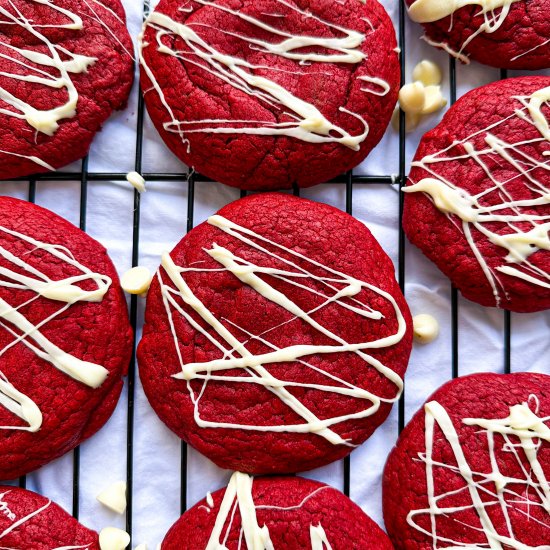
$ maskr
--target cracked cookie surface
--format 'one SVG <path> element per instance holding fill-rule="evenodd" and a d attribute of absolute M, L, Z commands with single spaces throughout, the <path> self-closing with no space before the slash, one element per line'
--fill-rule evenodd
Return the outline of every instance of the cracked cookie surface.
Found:
<path fill-rule="evenodd" d="M 426 550 L 434 548 L 507 548 L 533 550 L 547 544 L 550 539 L 550 518 L 547 495 L 550 472 L 550 408 L 549 375 L 529 373 L 498 374 L 484 373 L 457 378 L 445 384 L 432 395 L 404 429 L 386 464 L 383 480 L 383 504 L 385 525 L 396 550 Z"/>
<path fill-rule="evenodd" d="M 32 471 L 69 451 L 96 432 L 112 414 L 121 392 L 131 353 L 132 332 L 129 324 L 126 304 L 115 269 L 103 246 L 67 221 L 47 210 L 24 201 L 0 197 L 0 452 L 2 456 L 0 479 L 8 480 Z"/>
<path fill-rule="evenodd" d="M 0 543 L 2 548 L 17 549 L 48 550 L 100 550 L 98 534 L 82 525 L 58 505 L 41 495 L 21 488 L 9 486 L 0 486 Z"/>
<path fill-rule="evenodd" d="M 248 479 L 241 474 L 235 474 L 228 487 L 215 492 L 186 512 L 171 528 L 162 543 L 163 550 L 195 550 L 206 548 L 208 543 L 223 542 L 224 547 L 231 550 L 244 547 L 251 548 L 250 541 L 256 540 L 271 541 L 265 546 L 276 550 L 306 548 L 331 548 L 335 550 L 391 550 L 392 546 L 387 536 L 359 507 L 337 490 L 319 482 L 297 477 L 280 477 Z M 240 507 L 233 517 L 229 518 L 226 510 L 220 510 L 222 502 L 232 504 L 237 499 Z M 239 497 L 231 495 L 236 485 L 240 491 Z M 214 523 L 225 519 L 219 531 Z"/>
<path fill-rule="evenodd" d="M 489 10 L 490 2 L 467 2 L 447 16 L 437 20 L 423 23 L 428 42 L 451 53 L 465 63 L 471 59 L 490 66 L 507 69 L 537 70 L 550 67 L 550 19 L 548 15 L 550 8 L 550 0 L 512 0 L 512 2 L 498 1 L 493 3 L 495 10 Z M 438 0 L 431 3 L 441 9 L 437 4 L 449 4 Z M 414 5 L 416 0 L 407 0 L 409 8 Z M 419 0 L 418 4 L 430 5 L 429 1 Z"/>
<path fill-rule="evenodd" d="M 548 169 L 550 98 L 550 78 L 534 76 L 502 80 L 476 89 L 466 94 L 448 111 L 439 125 L 424 135 L 414 158 L 406 189 L 403 224 L 407 237 L 447 276 L 466 298 L 486 306 L 496 306 L 518 312 L 540 311 L 550 307 L 550 180 Z"/>
<path fill-rule="evenodd" d="M 189 166 L 212 179 L 240 188 L 271 190 L 291 188 L 293 184 L 303 187 L 326 181 L 359 164 L 379 141 L 387 126 L 396 102 L 399 83 L 399 69 L 395 33 L 387 12 L 374 0 L 347 0 L 335 3 L 329 0 L 195 0 L 190 2 L 162 0 L 147 20 L 141 40 L 141 76 L 147 109 L 158 131 L 170 149 Z"/>
<path fill-rule="evenodd" d="M 230 204 L 186 235 L 170 254 L 163 255 L 162 265 L 149 290 L 143 336 L 138 349 L 140 376 L 147 397 L 158 415 L 173 431 L 221 467 L 253 473 L 287 473 L 315 468 L 343 457 L 369 437 L 384 420 L 400 393 L 411 346 L 411 315 L 395 280 L 393 264 L 365 226 L 359 221 L 332 207 L 287 195 L 270 193 L 251 196 Z"/>
<path fill-rule="evenodd" d="M 133 81 L 133 45 L 127 30 L 125 13 L 119 0 L 59 0 L 54 3 L 35 0 L 13 0 L 0 3 L 0 54 L 2 58 L 2 71 L 0 80 L 0 179 L 9 179 L 59 168 L 85 156 L 95 135 L 113 111 L 121 109 L 125 106 Z"/>

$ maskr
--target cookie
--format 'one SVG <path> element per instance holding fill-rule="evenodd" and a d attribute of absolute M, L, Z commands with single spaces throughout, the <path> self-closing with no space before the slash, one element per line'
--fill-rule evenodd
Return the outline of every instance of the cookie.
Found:
<path fill-rule="evenodd" d="M 125 106 L 133 81 L 133 46 L 126 27 L 124 10 L 119 0 L 59 0 L 53 1 L 33 0 L 11 0 L 0 5 L 0 56 L 2 60 L 2 71 L 0 75 L 0 126 L 3 130 L 0 136 L 0 179 L 8 179 L 56 169 L 85 156 L 95 135 L 112 112 Z"/>
<path fill-rule="evenodd" d="M 170 254 L 166 253 L 148 294 L 143 335 L 138 350 L 140 377 L 150 404 L 170 429 L 221 467 L 251 473 L 287 473 L 312 469 L 346 456 L 381 424 L 402 391 L 402 379 L 410 353 L 412 334 L 410 313 L 397 284 L 392 263 L 364 225 L 336 208 L 288 195 L 270 193 L 251 196 L 230 204 L 186 235 Z"/>
<path fill-rule="evenodd" d="M 449 53 L 464 63 L 469 63 L 471 59 L 487 65 L 499 68 L 536 70 L 550 67 L 550 19 L 548 15 L 550 8 L 550 0 L 466 0 L 458 2 L 449 0 L 406 0 L 412 20 L 422 24 L 426 34 L 424 38 L 428 43 Z"/>
<path fill-rule="evenodd" d="M 496 82 L 469 92 L 451 108 L 437 127 L 423 136 L 412 165 L 405 200 L 403 226 L 408 238 L 448 276 L 465 297 L 486 306 L 494 306 L 518 312 L 532 312 L 550 308 L 550 175 L 548 170 L 550 99 L 550 77 L 523 77 Z"/>
<path fill-rule="evenodd" d="M 341 550 L 391 550 L 392 546 L 386 534 L 353 502 L 337 490 L 319 482 L 297 477 L 253 478 L 237 471 L 232 477 L 227 488 L 217 491 L 188 510 L 170 529 L 162 544 L 162 550 L 197 550 L 209 548 L 225 548 L 232 550 L 239 548 L 268 548 L 276 550 L 307 548 Z"/>
<path fill-rule="evenodd" d="M 9 549 L 56 550 L 75 550 L 79 549 L 94 550 L 100 549 L 97 533 L 83 526 L 59 506 L 43 496 L 21 488 L 6 486 L 0 486 L 0 547 Z"/>
<path fill-rule="evenodd" d="M 0 196 L 0 456 L 0 479 L 11 479 L 33 470 L 71 450 L 98 430 L 109 418 L 119 398 L 131 353 L 132 336 L 125 299 L 119 286 L 117 274 L 105 250 L 100 244 L 65 220 L 45 209 L 20 200 Z"/>
<path fill-rule="evenodd" d="M 453 548 L 480 549 L 484 548 L 543 549 L 550 543 L 550 509 L 548 495 L 550 472 L 550 375 L 523 373 L 503 375 L 485 373 L 467 376 L 450 381 L 435 392 L 415 415 L 402 433 L 386 464 L 383 482 L 383 503 L 386 528 L 397 550 L 419 550 Z"/>
<path fill-rule="evenodd" d="M 212 179 L 240 188 L 270 190 L 289 188 L 294 184 L 304 187 L 327 181 L 360 163 L 380 140 L 389 122 L 396 102 L 400 78 L 395 33 L 389 16 L 376 0 L 201 0 L 162 0 L 147 20 L 140 41 L 141 82 L 148 111 L 158 131 L 168 146 L 183 162 Z"/>

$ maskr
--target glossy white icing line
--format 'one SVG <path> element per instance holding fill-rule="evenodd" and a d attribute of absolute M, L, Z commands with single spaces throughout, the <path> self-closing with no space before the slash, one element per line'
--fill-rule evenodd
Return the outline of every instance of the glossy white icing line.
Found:
<path fill-rule="evenodd" d="M 134 52 L 128 50 L 124 44 L 111 28 L 105 22 L 100 13 L 95 10 L 93 4 L 108 12 L 120 22 L 125 28 L 126 24 L 125 21 L 121 18 L 110 8 L 106 6 L 98 0 L 83 0 L 89 10 L 94 15 L 90 16 L 87 16 L 97 21 L 106 31 L 112 38 L 133 61 L 136 61 L 134 54 Z"/>
<path fill-rule="evenodd" d="M 97 59 L 72 52 L 57 44 L 53 44 L 39 29 L 54 27 L 79 31 L 84 26 L 80 16 L 58 6 L 51 0 L 28 0 L 32 3 L 48 6 L 52 11 L 52 21 L 62 16 L 67 19 L 67 23 L 55 25 L 40 24 L 29 18 L 10 0 L 4 6 L 0 6 L 0 22 L 16 26 L 29 33 L 45 49 L 46 53 L 22 47 L 20 48 L 7 43 L 0 42 L 11 54 L 1 53 L 0 58 L 5 59 L 23 69 L 23 74 L 7 71 L 0 71 L 0 75 L 16 80 L 30 82 L 55 90 L 64 89 L 68 97 L 62 105 L 48 109 L 35 108 L 0 85 L 0 99 L 11 108 L 0 108 L 0 113 L 11 117 L 23 119 L 36 130 L 50 136 L 57 131 L 59 120 L 75 116 L 78 99 L 78 94 L 70 75 L 86 72 Z M 54 75 L 47 71 L 42 68 L 54 68 Z"/>
<path fill-rule="evenodd" d="M 360 64 L 365 58 L 360 46 L 367 37 L 363 34 L 330 23 L 283 0 L 277 0 L 278 4 L 298 14 L 305 19 L 313 19 L 331 31 L 341 33 L 343 37 L 333 37 L 309 35 L 295 35 L 270 24 L 268 14 L 265 21 L 248 15 L 243 11 L 233 10 L 209 0 L 195 0 L 195 5 L 206 6 L 225 12 L 273 36 L 273 41 L 259 39 L 220 28 L 218 31 L 247 43 L 251 49 L 270 55 L 294 61 L 297 65 L 296 72 L 272 68 L 268 65 L 254 65 L 242 58 L 229 55 L 219 51 L 202 37 L 200 30 L 208 25 L 179 23 L 162 13 L 154 11 L 144 23 L 144 31 L 148 26 L 156 30 L 155 44 L 143 43 L 143 35 L 139 38 L 140 62 L 152 84 L 152 88 L 159 96 L 171 120 L 163 125 L 165 130 L 179 135 L 184 144 L 189 144 L 185 136 L 192 133 L 216 133 L 261 135 L 270 136 L 282 135 L 313 143 L 338 143 L 357 151 L 369 132 L 368 124 L 359 114 L 351 112 L 342 105 L 339 110 L 361 121 L 364 131 L 357 135 L 351 135 L 343 128 L 330 121 L 313 104 L 298 97 L 272 79 L 255 74 L 258 69 L 287 72 L 293 74 L 302 74 L 299 70 L 300 66 L 316 63 L 337 63 Z M 270 106 L 277 108 L 288 120 L 281 122 L 261 120 L 202 119 L 191 121 L 178 119 L 143 56 L 143 50 L 148 47 L 155 47 L 164 54 L 175 57 L 185 63 L 198 66 L 222 81 Z M 379 77 L 362 75 L 355 77 L 368 83 L 361 90 L 376 95 L 386 95 L 390 89 L 389 84 Z M 167 38 L 180 37 L 185 44 L 185 49 L 175 49 L 169 46 Z M 304 52 L 305 48 L 316 50 Z"/>
<path fill-rule="evenodd" d="M 529 118 L 520 110 L 517 111 L 517 115 L 534 124 L 537 129 L 545 140 L 550 142 L 550 131 L 549 122 L 542 111 L 542 106 L 546 103 L 550 102 L 550 86 L 534 92 L 528 99 L 529 102 L 525 103 L 525 99 L 519 98 L 526 107 L 529 114 Z"/>
<path fill-rule="evenodd" d="M 407 193 L 421 192 L 426 194 L 440 211 L 446 214 L 463 233 L 468 243 L 492 288 L 497 307 L 502 303 L 502 295 L 507 296 L 498 274 L 505 274 L 525 281 L 542 288 L 550 288 L 550 274 L 529 261 L 530 256 L 540 250 L 550 251 L 550 217 L 541 210 L 550 204 L 550 189 L 542 180 L 541 176 L 547 178 L 550 170 L 550 160 L 543 154 L 534 157 L 531 150 L 533 145 L 550 141 L 549 123 L 541 108 L 550 102 L 550 87 L 535 91 L 531 96 L 517 97 L 518 107 L 512 114 L 498 122 L 457 142 L 443 150 L 414 162 L 412 166 L 424 169 L 431 175 L 403 189 Z M 438 164 L 472 160 L 483 170 L 492 183 L 491 187 L 475 195 L 470 194 L 460 187 L 460 181 L 447 178 L 438 172 Z M 494 135 L 501 127 L 505 128 L 509 121 L 518 118 L 535 127 L 540 134 L 538 138 L 509 142 Z M 489 266 L 473 236 L 473 231 L 493 244 L 506 250 L 507 254 L 502 261 L 506 264 L 493 269 Z M 512 199 L 509 189 L 517 184 L 518 178 L 531 194 L 530 198 L 519 200 Z M 497 162 L 501 170 L 505 165 L 509 170 L 507 179 L 499 181 L 488 166 L 489 162 Z M 472 143 L 473 139 L 483 135 L 486 147 L 479 150 Z M 451 154 L 450 151 L 461 145 L 465 152 Z"/>
<path fill-rule="evenodd" d="M 390 85 L 384 80 L 380 78 L 363 75 L 356 78 L 367 83 L 361 90 L 365 92 L 369 92 L 375 95 L 380 96 L 384 96 L 388 94 L 391 89 Z"/>
<path fill-rule="evenodd" d="M 0 350 L 0 359 L 10 349 L 20 343 L 32 350 L 36 355 L 70 377 L 92 388 L 100 387 L 109 372 L 102 366 L 78 358 L 63 350 L 47 338 L 41 331 L 43 327 L 66 311 L 75 302 L 100 302 L 111 285 L 111 279 L 107 276 L 95 273 L 74 259 L 69 250 L 61 246 L 42 242 L 16 231 L 0 226 L 0 238 L 5 239 L 5 245 L 0 245 L 0 256 L 5 263 L 0 268 L 0 288 L 30 291 L 35 295 L 16 307 L 0 297 L 0 326 L 13 337 L 10 343 Z M 32 398 L 24 394 L 12 385 L 4 374 L 0 370 L 0 404 L 24 421 L 28 426 L 16 426 L 2 425 L 0 429 L 17 430 L 35 432 L 42 426 L 42 413 Z M 37 250 L 47 253 L 56 261 L 69 265 L 78 270 L 79 274 L 60 280 L 53 280 L 26 261 L 25 254 L 18 256 L 10 250 L 9 242 L 13 241 L 27 244 L 30 255 Z M 56 301 L 63 305 L 58 310 L 37 324 L 31 322 L 20 311 L 40 297 Z M 84 282 L 93 283 L 96 287 L 92 290 L 84 290 L 76 284 Z"/>
<path fill-rule="evenodd" d="M 493 20 L 498 16 L 492 12 L 500 8 L 506 11 L 507 16 L 511 4 L 521 0 L 417 0 L 409 7 L 409 14 L 414 21 L 422 23 L 433 22 L 445 18 L 464 6 L 473 5 L 481 7 L 480 13 L 486 14 L 490 13 Z"/>
<path fill-rule="evenodd" d="M 0 153 L 7 155 L 13 156 L 19 158 L 25 158 L 44 168 L 47 170 L 55 171 L 54 167 L 37 157 L 32 155 L 24 155 L 12 152 L 6 150 L 0 149 Z"/>
<path fill-rule="evenodd" d="M 340 272 L 266 238 L 219 215 L 209 217 L 208 222 L 264 255 L 276 259 L 284 268 L 271 268 L 249 262 L 228 250 L 213 243 L 211 248 L 204 251 L 221 266 L 216 271 L 225 270 L 231 273 L 245 285 L 253 289 L 264 299 L 279 306 L 292 315 L 286 322 L 260 334 L 253 334 L 224 319 L 218 319 L 197 297 L 186 282 L 186 274 L 211 271 L 197 267 L 182 268 L 176 265 L 168 254 L 162 256 L 163 273 L 158 274 L 162 296 L 181 370 L 173 378 L 187 381 L 187 388 L 194 405 L 194 421 L 201 427 L 238 429 L 261 431 L 303 433 L 313 433 L 335 444 L 354 446 L 335 432 L 332 427 L 347 420 L 365 418 L 376 413 L 382 403 L 394 403 L 402 393 L 403 382 L 397 374 L 370 354 L 369 350 L 388 348 L 400 342 L 406 331 L 405 320 L 394 298 L 388 293 L 370 284 Z M 263 386 L 305 421 L 298 424 L 261 426 L 216 421 L 201 417 L 200 402 L 210 380 Z M 358 296 L 365 290 L 372 292 L 392 307 L 397 323 L 396 332 L 376 340 L 351 344 L 316 320 L 312 315 L 331 303 L 354 313 L 358 320 L 366 318 L 376 322 L 382 320 L 382 314 L 361 301 Z M 367 389 L 359 387 L 308 362 L 306 356 L 331 353 L 353 353 L 360 357 L 366 365 L 375 369 L 396 387 L 396 397 L 388 398 L 379 396 Z M 330 394 L 348 396 L 365 403 L 364 408 L 358 412 L 320 419 L 290 392 L 293 387 L 307 388 Z M 174 314 L 180 314 L 195 330 L 203 335 L 220 351 L 220 358 L 205 362 L 184 363 L 174 325 Z M 306 323 L 331 344 L 298 344 L 280 348 L 269 341 L 269 333 L 297 319 Z M 326 383 L 307 383 L 285 380 L 270 373 L 267 365 L 295 361 L 326 378 Z M 272 286 L 258 274 L 268 275 L 322 298 L 323 302 L 306 312 L 283 293 Z M 260 342 L 271 351 L 255 355 L 248 350 L 247 343 L 254 340 Z M 185 303 L 219 338 L 215 338 L 196 318 L 184 308 Z M 228 376 L 223 371 L 240 369 L 249 376 Z M 202 381 L 201 391 L 197 394 L 190 383 L 194 380 Z M 323 288 L 322 292 L 304 284 L 308 280 L 313 281 Z M 229 329 L 234 328 L 247 336 L 242 342 Z M 309 269 L 299 266 L 296 261 L 307 262 Z M 318 275 L 320 268 L 326 275 Z"/>
<path fill-rule="evenodd" d="M 9 519 L 9 520 L 14 521 L 16 520 L 16 516 L 11 510 L 8 503 L 4 500 L 6 496 L 7 495 L 12 491 L 8 490 L 0 494 L 0 515 L 3 515 Z"/>
<path fill-rule="evenodd" d="M 543 441 L 550 442 L 549 417 L 538 417 L 538 399 L 532 395 L 528 401 L 511 407 L 509 415 L 504 418 L 466 418 L 461 421 L 466 425 L 479 428 L 478 434 L 486 438 L 490 461 L 491 471 L 478 472 L 473 469 L 465 455 L 463 445 L 454 424 L 445 408 L 436 401 L 425 404 L 425 454 L 419 454 L 419 459 L 425 463 L 426 473 L 428 508 L 410 511 L 407 517 L 408 524 L 431 538 L 433 550 L 485 549 L 550 550 L 550 545 L 531 546 L 522 542 L 522 531 L 514 525 L 514 519 L 519 513 L 541 526 L 541 543 L 550 537 L 550 525 L 536 519 L 529 510 L 538 509 L 550 515 L 550 488 L 538 456 Z M 438 520 L 457 521 L 467 528 L 465 537 L 472 536 L 468 541 L 454 540 L 438 533 Z M 461 477 L 464 483 L 460 488 L 453 482 L 453 489 L 447 492 L 439 492 L 435 480 L 443 468 Z M 433 458 L 435 441 L 451 448 L 456 464 L 441 463 Z M 479 526 L 466 524 L 460 520 L 460 513 L 473 508 L 479 518 Z M 523 477 L 507 475 L 507 463 L 497 458 L 503 453 L 521 470 Z M 450 498 L 456 497 L 463 503 L 466 494 L 471 504 L 453 507 L 448 504 Z M 493 519 L 499 516 L 504 517 L 505 526 L 495 526 Z M 429 529 L 425 528 L 426 521 L 419 521 L 422 516 L 430 517 Z M 437 427 L 443 434 L 445 441 L 435 432 Z"/>
<path fill-rule="evenodd" d="M 44 505 L 32 512 L 31 512 L 18 520 L 15 514 L 13 514 L 9 508 L 8 503 L 4 502 L 4 498 L 12 492 L 10 490 L 0 494 L 0 517 L 3 513 L 12 523 L 9 527 L 0 532 L 0 541 L 9 534 L 18 529 L 26 523 L 42 513 L 49 508 L 52 503 L 50 500 Z M 50 550 L 83 550 L 90 547 L 91 543 L 84 545 L 74 545 L 55 547 Z M 29 550 L 26 548 L 15 548 L 2 546 L 0 542 L 0 550 Z"/>
<path fill-rule="evenodd" d="M 0 533 L 0 540 L 16 529 L 44 511 L 51 505 L 51 501 L 49 499 L 46 504 L 34 511 L 15 521 L 8 527 L 1 532 Z"/>
<path fill-rule="evenodd" d="M 332 547 L 329 542 L 325 532 L 320 522 L 317 526 L 310 525 L 310 534 L 311 550 L 332 550 Z"/>
<path fill-rule="evenodd" d="M 434 47 L 443 49 L 447 53 L 458 60 L 467 65 L 470 64 L 470 60 L 467 56 L 460 52 L 454 50 L 445 42 L 439 42 L 432 40 L 424 34 L 421 39 L 430 45 Z"/>
<path fill-rule="evenodd" d="M 17 429 L 26 431 L 35 432 L 39 429 L 42 423 L 42 414 L 39 408 L 32 399 L 16 389 L 9 381 L 4 374 L 0 371 L 0 404 L 27 423 L 27 427 L 0 425 L 0 429 Z"/>
<path fill-rule="evenodd" d="M 520 58 L 531 53 L 536 50 L 540 48 L 545 46 L 550 43 L 550 38 L 549 38 L 526 51 L 519 54 L 512 58 L 511 61 L 515 61 Z"/>
<path fill-rule="evenodd" d="M 286 506 L 266 505 L 256 505 L 257 510 L 271 509 L 275 510 L 292 511 L 297 510 L 303 507 L 310 499 L 314 498 L 317 494 L 326 490 L 330 490 L 332 489 L 329 485 L 324 485 L 319 487 L 302 499 L 299 503 L 291 505 Z"/>
<path fill-rule="evenodd" d="M 253 477 L 236 471 L 232 476 L 224 494 L 216 519 L 215 524 L 205 550 L 227 550 L 226 543 L 234 521 L 235 514 L 238 508 L 241 519 L 241 526 L 239 544 L 239 549 L 256 550 L 279 550 L 273 545 L 268 527 L 264 525 L 260 527 L 258 523 L 256 511 L 262 509 L 281 510 L 286 511 L 299 509 L 311 498 L 320 491 L 329 487 L 322 487 L 316 490 L 306 497 L 297 505 L 285 507 L 270 505 L 256 505 L 252 495 Z M 310 524 L 310 541 L 312 550 L 332 550 L 326 534 L 320 522 L 315 526 Z M 244 538 L 245 546 L 241 546 Z"/>
<path fill-rule="evenodd" d="M 409 8 L 408 12 L 412 20 L 421 23 L 435 22 L 453 14 L 462 7 L 472 5 L 481 7 L 477 15 L 483 15 L 483 22 L 479 27 L 462 45 L 458 52 L 453 52 L 446 43 L 436 43 L 428 40 L 431 44 L 444 49 L 462 61 L 465 57 L 462 52 L 476 37 L 483 33 L 492 34 L 500 28 L 508 16 L 512 5 L 516 2 L 526 0 L 416 0 Z M 550 40 L 543 40 L 541 43 L 514 57 L 513 61 L 547 44 Z M 455 24 L 451 22 L 450 32 Z"/>
<path fill-rule="evenodd" d="M 127 50 L 123 43 L 102 18 L 102 10 L 106 11 L 124 25 L 124 20 L 111 9 L 98 0 L 83 0 L 88 11 L 77 14 L 56 4 L 56 0 L 26 0 L 31 10 L 34 3 L 51 9 L 51 23 L 30 18 L 12 0 L 8 0 L 0 5 L 0 23 L 18 27 L 24 32 L 31 34 L 36 45 L 31 49 L 0 41 L 3 50 L 0 54 L 0 75 L 13 80 L 36 84 L 46 91 L 65 90 L 66 99 L 60 105 L 45 109 L 35 107 L 30 103 L 18 97 L 17 92 L 0 86 L 0 104 L 8 106 L 0 107 L 0 114 L 26 121 L 29 126 L 29 131 L 36 131 L 52 137 L 57 131 L 61 120 L 73 118 L 76 114 L 79 95 L 71 76 L 87 72 L 89 67 L 97 62 L 97 58 L 83 55 L 70 51 L 58 44 L 52 43 L 44 33 L 43 29 L 65 29 L 77 32 L 84 28 L 83 17 L 97 21 L 120 47 L 134 60 L 133 53 Z M 20 158 L 24 158 L 47 170 L 56 170 L 53 166 L 33 155 L 24 155 L 2 148 L 0 143 L 0 153 Z M 8 61 L 12 68 L 6 69 Z"/>
<path fill-rule="evenodd" d="M 282 42 L 273 43 L 248 37 L 244 37 L 249 43 L 255 45 L 251 48 L 267 53 L 273 53 L 286 58 L 296 60 L 303 64 L 311 61 L 335 63 L 346 63 L 355 64 L 361 62 L 366 56 L 358 49 L 366 37 L 361 33 L 333 24 L 321 19 L 308 11 L 301 10 L 296 6 L 283 0 L 276 0 L 280 5 L 284 6 L 306 18 L 315 20 L 330 29 L 338 31 L 345 35 L 343 38 L 322 37 L 306 35 L 295 35 L 252 17 L 241 11 L 231 9 L 225 6 L 215 3 L 210 0 L 195 0 L 199 5 L 210 6 L 235 16 L 269 33 L 283 38 Z M 340 52 L 338 53 L 300 53 L 300 48 L 315 47 Z M 231 33 L 234 37 L 238 35 Z"/>

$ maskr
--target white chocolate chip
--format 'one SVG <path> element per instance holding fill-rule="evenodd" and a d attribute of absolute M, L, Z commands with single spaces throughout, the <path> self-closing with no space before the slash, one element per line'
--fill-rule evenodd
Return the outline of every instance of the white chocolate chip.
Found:
<path fill-rule="evenodd" d="M 412 77 L 414 81 L 418 81 L 426 86 L 437 85 L 441 84 L 442 78 L 442 73 L 439 67 L 434 62 L 427 60 L 423 60 L 415 66 L 412 73 Z"/>
<path fill-rule="evenodd" d="M 418 314 L 413 319 L 413 323 L 414 337 L 417 342 L 424 344 L 432 342 L 439 335 L 439 325 L 437 320 L 432 316 L 428 314 Z"/>
<path fill-rule="evenodd" d="M 399 92 L 399 102 L 401 109 L 407 113 L 420 113 L 423 108 L 425 100 L 425 88 L 421 82 L 415 82 L 413 83 L 405 84 Z"/>
<path fill-rule="evenodd" d="M 121 285 L 124 291 L 130 294 L 143 294 L 148 290 L 152 279 L 150 271 L 146 267 L 136 266 L 125 272 L 121 278 Z"/>
<path fill-rule="evenodd" d="M 420 113 L 409 113 L 405 112 L 405 132 L 410 133 L 414 131 L 417 127 L 420 121 L 421 117 Z M 400 121 L 400 113 L 399 109 L 396 109 L 393 114 L 392 119 L 392 125 L 395 131 L 399 131 Z"/>
<path fill-rule="evenodd" d="M 128 533 L 120 529 L 112 527 L 105 527 L 99 534 L 99 544 L 101 550 L 125 550 L 130 542 L 130 537 Z"/>
<path fill-rule="evenodd" d="M 117 513 L 122 514 L 126 509 L 127 504 L 126 497 L 126 483 L 122 481 L 116 482 L 106 488 L 97 495 L 96 499 L 103 505 Z"/>
<path fill-rule="evenodd" d="M 409 133 L 415 130 L 419 124 L 423 116 L 436 112 L 445 106 L 447 102 L 443 96 L 439 85 L 429 85 L 425 86 L 420 80 L 404 85 L 399 92 L 399 104 L 401 108 L 405 113 L 405 132 Z M 397 132 L 399 129 L 399 114 L 397 110 L 393 113 L 392 120 L 392 125 Z"/>
<path fill-rule="evenodd" d="M 424 105 L 421 112 L 422 115 L 430 114 L 435 112 L 443 108 L 447 104 L 447 100 L 443 96 L 440 89 L 440 86 L 432 85 L 434 86 L 427 86 L 424 88 L 425 92 L 425 100 Z"/>
<path fill-rule="evenodd" d="M 127 174 L 126 177 L 127 181 L 136 189 L 137 189 L 140 194 L 146 192 L 145 184 L 145 180 L 138 172 L 132 171 Z"/>

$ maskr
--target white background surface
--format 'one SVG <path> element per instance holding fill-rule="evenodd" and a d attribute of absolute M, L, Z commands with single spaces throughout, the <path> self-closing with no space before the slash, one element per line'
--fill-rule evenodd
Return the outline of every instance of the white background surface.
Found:
<path fill-rule="evenodd" d="M 150 408 L 137 379 L 136 390 L 132 546 L 146 541 L 152 549 L 160 542 L 170 525 L 179 517 L 180 473 L 180 441 L 158 419 Z M 406 378 L 406 417 L 407 421 L 430 393 L 451 377 L 450 283 L 417 249 L 406 243 L 406 296 L 413 314 L 430 313 L 442 324 L 440 338 L 428 346 L 415 345 Z M 126 478 L 126 446 L 127 394 L 125 389 L 117 410 L 105 427 L 81 447 L 80 486 L 80 521 L 98 530 L 108 525 L 124 528 L 125 520 L 96 503 L 95 497 L 106 485 Z M 172 183 L 149 181 L 141 202 L 140 264 L 156 270 L 162 252 L 173 247 L 186 231 L 187 187 L 184 181 Z M 120 274 L 131 266 L 133 204 L 133 188 L 125 182 L 90 182 L 88 190 L 87 231 L 106 246 Z M 459 298 L 459 374 L 484 371 L 503 372 L 504 315 L 502 311 L 487 309 Z M 380 481 L 385 459 L 397 436 L 397 406 L 386 423 L 361 447 L 351 455 L 351 497 L 374 519 L 382 525 Z M 126 172 L 134 169 L 138 89 L 136 84 L 127 109 L 111 118 L 93 144 L 88 170 L 102 172 Z M 355 185 L 353 195 L 353 214 L 368 226 L 397 266 L 398 252 L 398 192 L 395 187 L 379 185 Z M 512 314 L 512 371 L 524 370 L 550 373 L 549 312 L 536 314 Z M 51 498 L 69 510 L 72 506 L 72 453 L 28 476 L 27 487 Z M 227 482 L 230 472 L 221 470 L 190 448 L 188 454 L 187 485 L 188 507 Z M 80 183 L 76 182 L 41 182 L 37 184 L 36 202 L 79 224 Z M 182 172 L 185 168 L 165 147 L 146 117 L 144 137 L 143 172 Z M 379 175 L 398 173 L 398 134 L 390 127 L 381 143 L 354 173 Z M 420 40 L 422 28 L 406 20 L 406 63 L 408 80 L 415 63 L 425 58 L 437 61 L 444 70 L 444 91 L 448 98 L 448 57 Z M 225 204 L 238 198 L 238 191 L 220 184 L 196 183 L 194 223 L 198 224 Z M 473 63 L 457 69 L 458 96 L 479 85 L 498 79 L 499 71 Z M 345 185 L 321 185 L 301 192 L 303 196 L 345 209 Z M 306 474 L 341 489 L 343 480 L 342 463 L 337 463 Z M 140 29 L 142 17 L 141 0 L 124 0 L 131 36 L 136 37 Z M 407 137 L 407 162 L 412 156 L 422 134 L 438 122 L 439 114 L 426 119 L 418 130 Z M 1 182 L 1 193 L 27 199 L 28 186 L 25 182 Z M 397 27 L 398 0 L 382 0 Z M 138 327 L 140 328 L 145 300 L 139 299 Z M 74 163 L 68 170 L 80 171 L 80 163 Z"/>

